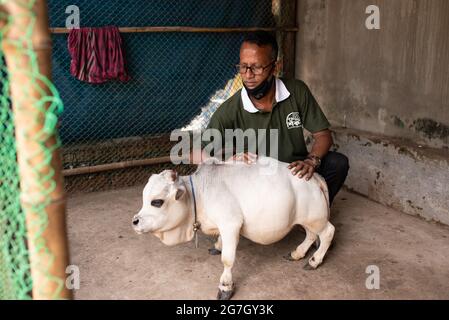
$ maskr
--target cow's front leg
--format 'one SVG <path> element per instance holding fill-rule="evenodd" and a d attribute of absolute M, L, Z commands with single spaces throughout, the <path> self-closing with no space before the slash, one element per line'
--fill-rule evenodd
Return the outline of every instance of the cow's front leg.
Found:
<path fill-rule="evenodd" d="M 213 255 L 217 255 L 221 254 L 222 248 L 222 243 L 221 236 L 219 235 L 217 240 L 214 245 L 214 248 L 209 249 L 209 254 Z"/>
<path fill-rule="evenodd" d="M 227 230 L 220 233 L 222 244 L 222 253 L 221 257 L 224 267 L 224 271 L 220 279 L 219 289 L 217 299 L 222 300 L 228 300 L 232 297 L 234 290 L 234 283 L 233 283 L 231 270 L 234 264 L 237 246 L 238 245 L 240 229 L 236 230 L 231 231 Z"/>

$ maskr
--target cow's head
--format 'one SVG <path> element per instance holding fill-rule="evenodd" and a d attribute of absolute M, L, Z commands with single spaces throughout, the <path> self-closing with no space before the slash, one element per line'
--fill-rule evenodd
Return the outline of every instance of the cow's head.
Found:
<path fill-rule="evenodd" d="M 190 202 L 186 193 L 186 187 L 175 171 L 171 170 L 165 170 L 159 174 L 153 174 L 149 179 L 143 191 L 143 205 L 138 214 L 134 216 L 132 222 L 134 230 L 139 234 L 150 232 L 157 236 L 164 243 L 168 245 L 173 245 L 191 240 L 193 237 L 193 217 L 190 212 Z"/>

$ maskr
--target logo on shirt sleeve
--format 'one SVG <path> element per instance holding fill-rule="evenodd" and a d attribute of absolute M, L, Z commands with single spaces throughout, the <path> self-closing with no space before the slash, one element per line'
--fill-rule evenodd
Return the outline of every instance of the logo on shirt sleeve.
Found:
<path fill-rule="evenodd" d="M 300 117 L 299 112 L 292 112 L 286 117 L 286 121 L 287 127 L 288 129 L 299 128 L 303 127 L 302 122 Z"/>

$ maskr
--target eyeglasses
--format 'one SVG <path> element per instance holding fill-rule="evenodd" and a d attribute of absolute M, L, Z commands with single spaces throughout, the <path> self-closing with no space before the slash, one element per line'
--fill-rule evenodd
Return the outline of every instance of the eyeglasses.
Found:
<path fill-rule="evenodd" d="M 241 74 L 246 74 L 246 73 L 248 69 L 255 75 L 261 75 L 267 68 L 272 66 L 276 61 L 274 60 L 265 66 L 250 66 L 242 65 L 238 64 L 235 66 L 238 73 L 239 72 Z"/>

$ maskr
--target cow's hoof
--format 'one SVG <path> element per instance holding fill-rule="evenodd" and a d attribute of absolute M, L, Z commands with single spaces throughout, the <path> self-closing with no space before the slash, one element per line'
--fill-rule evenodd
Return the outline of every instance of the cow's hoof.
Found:
<path fill-rule="evenodd" d="M 209 254 L 212 255 L 220 255 L 221 253 L 221 251 L 214 248 L 209 248 L 211 249 L 208 249 Z"/>
<path fill-rule="evenodd" d="M 235 290 L 225 291 L 219 289 L 217 296 L 217 300 L 230 300 Z"/>
<path fill-rule="evenodd" d="M 284 259 L 290 261 L 298 261 L 294 259 L 291 255 L 291 253 L 287 253 L 289 254 L 283 256 Z"/>
<path fill-rule="evenodd" d="M 314 270 L 317 268 L 315 267 L 314 267 L 308 263 L 304 265 L 303 269 L 308 271 L 310 270 Z"/>

